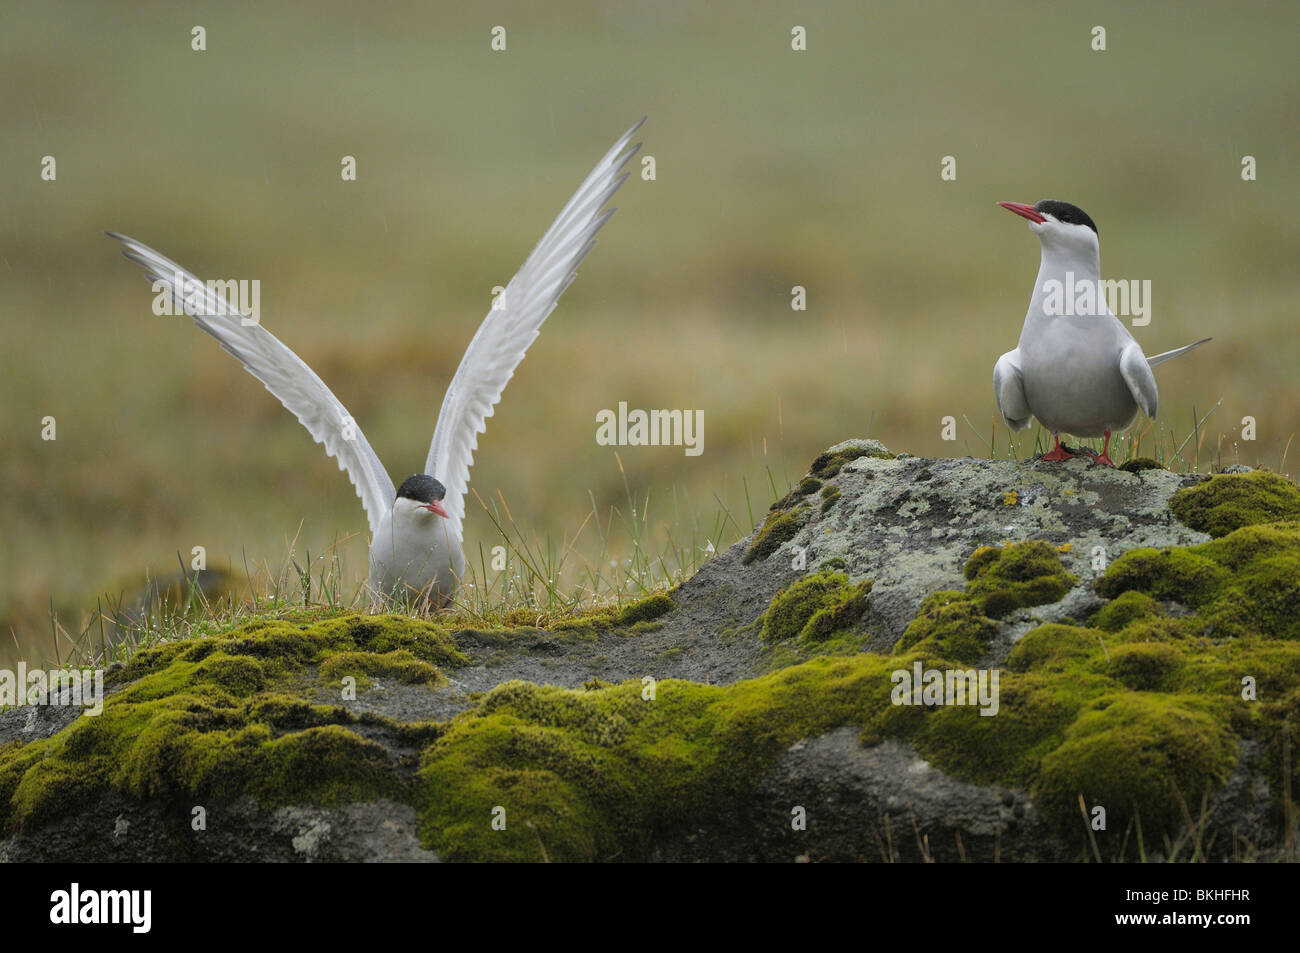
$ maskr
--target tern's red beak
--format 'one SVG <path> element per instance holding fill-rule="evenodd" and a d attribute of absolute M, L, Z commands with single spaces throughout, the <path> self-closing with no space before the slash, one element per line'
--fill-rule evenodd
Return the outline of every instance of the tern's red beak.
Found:
<path fill-rule="evenodd" d="M 440 501 L 435 501 L 428 504 L 423 504 L 423 508 L 445 518 L 448 518 L 448 514 Z"/>
<path fill-rule="evenodd" d="M 997 204 L 1010 211 L 1035 223 L 1042 223 L 1047 220 L 1035 210 L 1033 206 L 1021 203 L 1009 202 L 998 202 Z"/>

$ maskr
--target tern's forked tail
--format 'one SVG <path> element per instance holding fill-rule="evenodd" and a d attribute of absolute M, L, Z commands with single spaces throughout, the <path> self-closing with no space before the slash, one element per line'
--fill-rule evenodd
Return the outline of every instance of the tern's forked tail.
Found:
<path fill-rule="evenodd" d="M 1197 342 L 1147 358 L 1148 365 L 1152 367 L 1181 355 L 1203 344 L 1210 342 L 1213 338 L 1205 338 Z"/>

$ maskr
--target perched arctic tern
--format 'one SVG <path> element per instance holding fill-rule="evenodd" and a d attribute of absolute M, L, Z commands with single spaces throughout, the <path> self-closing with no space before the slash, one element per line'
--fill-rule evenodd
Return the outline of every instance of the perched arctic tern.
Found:
<path fill-rule="evenodd" d="M 167 293 L 175 306 L 215 339 L 294 414 L 348 475 L 367 514 L 371 533 L 369 586 L 378 602 L 416 598 L 438 607 L 449 603 L 466 566 L 462 548 L 465 495 L 478 437 L 526 351 L 595 242 L 595 235 L 616 210 L 601 210 L 631 173 L 621 171 L 641 146 L 627 147 L 644 118 L 619 138 L 576 191 L 496 301 L 473 338 L 447 390 L 422 474 L 411 475 L 397 488 L 351 416 L 320 378 L 283 343 L 177 264 L 135 240 L 109 232 L 126 247 L 123 255 L 144 267 L 159 293 Z"/>
<path fill-rule="evenodd" d="M 1050 283 L 1100 286 L 1099 242 L 1095 223 L 1083 210 L 1066 202 L 1045 199 L 1034 206 L 1004 201 L 997 204 L 1028 220 L 1041 245 L 1041 264 L 1017 348 L 1000 356 L 994 368 L 994 391 L 999 410 L 1012 431 L 1026 428 L 1032 415 L 1054 435 L 1054 448 L 1040 459 L 1063 460 L 1076 456 L 1061 449 L 1060 434 L 1106 438 L 1100 456 L 1087 451 L 1097 463 L 1114 466 L 1108 454 L 1111 433 L 1130 426 L 1139 408 L 1151 418 L 1156 417 L 1158 398 L 1152 367 L 1208 342 L 1210 338 L 1148 358 L 1125 326 L 1111 313 L 1102 294 L 1097 291 L 1094 314 L 1058 314 L 1048 303 Z"/>

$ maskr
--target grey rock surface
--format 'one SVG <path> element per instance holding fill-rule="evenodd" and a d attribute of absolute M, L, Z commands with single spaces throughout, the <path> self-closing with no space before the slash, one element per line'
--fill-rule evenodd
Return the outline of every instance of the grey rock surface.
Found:
<path fill-rule="evenodd" d="M 385 799 L 335 808 L 300 805 L 265 811 L 248 797 L 224 806 L 205 806 L 204 829 L 194 830 L 194 806 L 139 801 L 114 793 L 103 796 L 94 806 L 35 832 L 26 832 L 0 841 L 0 862 L 122 862 L 141 863 L 180 862 L 437 862 L 438 856 L 419 845 L 415 812 L 410 806 Z"/>

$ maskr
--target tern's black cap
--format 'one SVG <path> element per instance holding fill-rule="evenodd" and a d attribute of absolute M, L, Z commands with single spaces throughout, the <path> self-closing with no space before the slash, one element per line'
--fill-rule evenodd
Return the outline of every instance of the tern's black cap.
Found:
<path fill-rule="evenodd" d="M 1051 215 L 1060 222 L 1067 224 L 1085 225 L 1099 235 L 1096 225 L 1087 213 L 1075 205 L 1057 200 L 1042 200 L 1033 207 L 1039 214 Z"/>
<path fill-rule="evenodd" d="M 445 496 L 446 491 L 444 485 L 433 477 L 423 474 L 419 474 L 407 477 L 397 491 L 397 499 L 406 498 L 423 503 L 431 503 L 435 501 L 441 501 Z"/>

